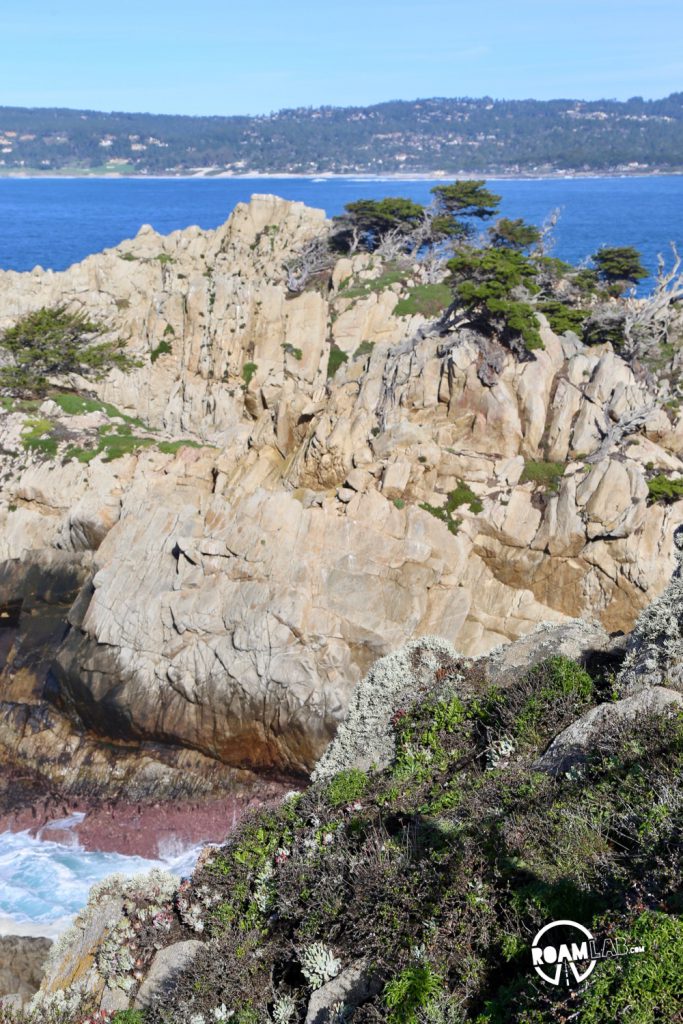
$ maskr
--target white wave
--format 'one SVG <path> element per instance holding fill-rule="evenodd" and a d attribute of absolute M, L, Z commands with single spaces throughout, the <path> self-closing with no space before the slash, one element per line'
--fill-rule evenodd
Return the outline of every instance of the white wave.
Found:
<path fill-rule="evenodd" d="M 82 820 L 82 815 L 74 815 L 43 827 L 38 838 L 27 832 L 0 832 L 0 935 L 56 935 L 63 931 L 87 902 L 89 890 L 96 883 L 112 874 L 135 875 L 160 867 L 180 877 L 191 873 L 203 844 L 187 848 L 176 842 L 168 842 L 157 860 L 115 853 L 85 851 L 74 834 L 73 841 L 57 842 L 49 838 L 50 831 L 69 829 Z"/>

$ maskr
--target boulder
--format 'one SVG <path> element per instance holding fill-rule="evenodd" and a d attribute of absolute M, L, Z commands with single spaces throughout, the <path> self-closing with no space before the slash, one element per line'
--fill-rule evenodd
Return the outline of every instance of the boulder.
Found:
<path fill-rule="evenodd" d="M 175 978 L 192 961 L 203 944 L 200 940 L 186 940 L 167 947 L 157 952 L 152 962 L 146 977 L 142 983 L 134 1001 L 134 1008 L 143 1009 L 148 1007 L 158 1000 L 162 1000 L 172 989 Z"/>
<path fill-rule="evenodd" d="M 361 960 L 346 968 L 336 977 L 332 979 L 313 992 L 309 1000 L 305 1021 L 305 1024 L 330 1024 L 339 1018 L 336 1008 L 340 1006 L 347 1008 L 355 1008 L 375 995 L 381 990 L 382 984 L 381 980 L 370 972 L 366 963 Z"/>
<path fill-rule="evenodd" d="M 644 715 L 665 713 L 669 711 L 678 711 L 683 705 L 683 693 L 655 685 L 614 703 L 605 703 L 593 708 L 572 724 L 555 738 L 546 752 L 534 765 L 534 769 L 555 774 L 566 771 L 574 765 L 583 761 L 590 750 L 599 744 L 601 737 L 622 724 L 631 723 Z"/>

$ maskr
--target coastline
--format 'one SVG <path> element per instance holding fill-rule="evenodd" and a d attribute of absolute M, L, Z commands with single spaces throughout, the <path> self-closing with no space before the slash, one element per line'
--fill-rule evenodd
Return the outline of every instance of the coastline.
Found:
<path fill-rule="evenodd" d="M 125 174 L 117 172 L 98 174 L 85 172 L 81 174 L 54 174 L 31 170 L 18 172 L 0 172 L 0 180 L 97 181 L 217 181 L 295 180 L 324 183 L 328 181 L 387 182 L 419 182 L 467 180 L 475 176 L 483 176 L 486 181 L 562 181 L 600 179 L 627 179 L 679 177 L 683 175 L 683 169 L 673 170 L 656 169 L 648 171 L 641 169 L 636 170 L 582 171 L 547 171 L 536 174 L 529 172 L 512 173 L 479 171 L 446 173 L 442 172 L 404 173 L 400 172 L 381 174 L 359 172 L 346 174 L 327 172 L 316 174 L 306 174 L 286 172 L 254 172 L 242 174 L 234 174 L 230 172 L 182 174 Z"/>
<path fill-rule="evenodd" d="M 86 852 L 112 853 L 155 859 L 165 859 L 201 843 L 223 842 L 248 810 L 279 801 L 292 787 L 281 783 L 265 782 L 257 791 L 237 793 L 195 801 L 149 804 L 130 803 L 119 801 L 93 806 L 80 801 L 69 801 L 68 807 L 60 803 L 37 810 L 34 806 L 0 815 L 0 832 L 25 833 L 39 840 L 76 845 Z"/>
<path fill-rule="evenodd" d="M 190 872 L 204 847 L 223 844 L 247 811 L 276 804 L 292 789 L 283 783 L 265 782 L 257 792 L 211 797 L 199 801 L 145 805 L 120 801 L 94 806 L 79 801 L 59 802 L 38 809 L 34 806 L 0 816 L 0 841 L 11 834 L 19 845 L 16 854 L 4 853 L 10 865 L 14 856 L 20 864 L 22 856 L 44 844 L 42 851 L 49 861 L 66 857 L 74 865 L 84 855 L 94 854 L 115 855 L 129 860 L 111 861 L 111 868 L 100 877 L 122 872 L 133 875 L 156 867 L 182 877 Z M 5 908 L 0 911 L 0 938 L 16 937 L 55 938 L 69 927 L 78 911 L 70 914 L 58 913 L 64 906 L 56 903 L 57 916 L 50 920 L 16 920 Z"/>

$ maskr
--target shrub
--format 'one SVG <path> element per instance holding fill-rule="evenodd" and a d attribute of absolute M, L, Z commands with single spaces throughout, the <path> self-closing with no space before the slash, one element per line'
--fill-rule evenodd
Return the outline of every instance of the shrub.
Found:
<path fill-rule="evenodd" d="M 538 304 L 539 310 L 545 314 L 552 330 L 557 334 L 563 334 L 569 330 L 581 336 L 583 325 L 589 314 L 587 310 L 572 306 L 557 300 L 544 300 Z"/>
<path fill-rule="evenodd" d="M 172 353 L 172 345 L 163 339 L 155 348 L 151 350 L 150 355 L 151 362 L 155 363 L 160 356 Z"/>
<path fill-rule="evenodd" d="M 630 944 L 644 945 L 645 954 L 625 957 L 620 961 L 612 960 L 602 964 L 582 993 L 581 1006 L 581 1024 L 602 1024 L 606 1021 L 623 1021 L 629 1024 L 655 1024 L 660 1021 L 681 1019 L 677 1012 L 683 1010 L 683 920 L 660 913 L 647 911 L 625 926 L 616 929 L 615 936 Z"/>
<path fill-rule="evenodd" d="M 566 467 L 564 463 L 545 461 L 527 460 L 520 478 L 520 484 L 531 482 L 551 493 L 557 492 Z"/>
<path fill-rule="evenodd" d="M 338 807 L 350 804 L 360 799 L 364 794 L 368 784 L 367 776 L 360 770 L 354 768 L 340 772 L 330 781 L 327 790 L 327 798 L 332 807 Z"/>
<path fill-rule="evenodd" d="M 44 308 L 21 318 L 13 327 L 6 330 L 0 337 L 0 348 L 9 358 L 9 362 L 0 368 L 0 386 L 18 394 L 44 395 L 50 379 L 70 376 L 74 374 L 90 379 L 102 379 L 111 369 L 130 370 L 136 363 L 123 352 L 123 343 L 119 341 L 94 342 L 106 329 L 102 324 L 89 320 L 83 313 L 69 313 L 64 305 L 52 308 Z"/>
<path fill-rule="evenodd" d="M 417 1024 L 419 1011 L 427 1011 L 435 1003 L 442 991 L 443 981 L 440 975 L 428 964 L 415 964 L 404 969 L 401 973 L 386 984 L 384 992 L 384 1002 L 389 1010 L 388 1021 L 392 1024 Z"/>
<path fill-rule="evenodd" d="M 333 345 L 330 349 L 327 368 L 327 378 L 330 379 L 335 376 L 336 373 L 340 366 L 348 361 L 348 356 L 344 351 Z"/>
<path fill-rule="evenodd" d="M 250 362 L 246 362 L 243 367 L 241 374 L 245 387 L 249 387 L 252 379 L 258 368 L 257 364 Z"/>
<path fill-rule="evenodd" d="M 353 359 L 355 360 L 372 354 L 375 343 L 365 340 L 364 339 L 353 354 Z"/>
<path fill-rule="evenodd" d="M 286 355 L 291 355 L 295 360 L 301 361 L 303 357 L 303 353 L 301 349 L 293 346 L 289 343 L 283 343 L 282 347 Z"/>
<path fill-rule="evenodd" d="M 658 474 L 648 481 L 649 502 L 652 504 L 659 502 L 670 504 L 676 501 L 683 496 L 683 478 L 678 479 L 670 478 L 663 474 Z"/>
<path fill-rule="evenodd" d="M 480 499 L 465 482 L 460 481 L 455 489 L 449 493 L 443 506 L 434 506 L 428 503 L 421 503 L 419 507 L 446 524 L 450 532 L 455 535 L 462 523 L 461 519 L 453 516 L 454 511 L 461 506 L 467 504 L 472 514 L 477 514 L 482 511 L 483 505 Z"/>

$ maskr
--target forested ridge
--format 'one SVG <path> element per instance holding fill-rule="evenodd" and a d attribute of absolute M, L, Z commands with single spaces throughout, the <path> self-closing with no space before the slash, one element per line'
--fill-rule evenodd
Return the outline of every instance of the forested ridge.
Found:
<path fill-rule="evenodd" d="M 584 101 L 561 99 L 548 101 L 445 98 L 389 102 L 366 107 L 288 109 L 262 116 L 200 117 L 130 113 L 0 107 L 0 173 L 40 171 L 47 173 L 82 172 L 156 174 L 273 172 L 277 173 L 465 173 L 640 172 L 683 170 L 683 92 L 658 100 L 641 99 Z"/>

